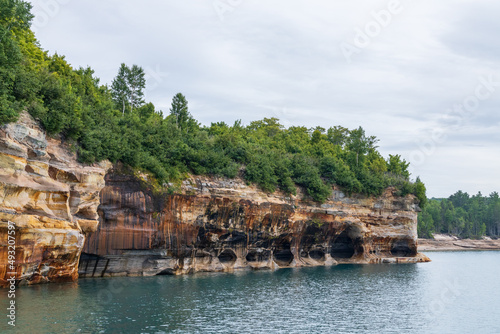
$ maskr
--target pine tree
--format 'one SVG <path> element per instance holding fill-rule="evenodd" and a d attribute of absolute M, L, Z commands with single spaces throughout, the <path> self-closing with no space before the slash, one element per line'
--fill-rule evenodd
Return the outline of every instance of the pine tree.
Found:
<path fill-rule="evenodd" d="M 143 105 L 145 101 L 143 97 L 144 95 L 143 91 L 145 87 L 145 73 L 143 69 L 137 65 L 133 65 L 131 69 L 129 70 L 127 79 L 129 90 L 129 101 L 132 111 Z"/>
<path fill-rule="evenodd" d="M 177 127 L 181 129 L 185 128 L 187 122 L 190 117 L 188 109 L 188 103 L 184 95 L 178 92 L 173 98 L 170 111 L 171 115 L 175 116 L 176 123 Z"/>

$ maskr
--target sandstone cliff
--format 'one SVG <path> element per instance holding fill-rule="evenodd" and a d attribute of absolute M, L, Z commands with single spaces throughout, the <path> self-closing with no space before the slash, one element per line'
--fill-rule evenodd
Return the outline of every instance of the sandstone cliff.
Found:
<path fill-rule="evenodd" d="M 337 189 L 326 203 L 320 204 L 304 200 L 300 190 L 297 196 L 287 197 L 279 193 L 267 194 L 239 179 L 229 180 L 205 177 L 192 177 L 185 181 L 177 194 L 155 193 L 141 175 L 135 175 L 118 166 L 112 169 L 105 163 L 94 166 L 85 166 L 78 163 L 74 154 L 57 140 L 48 138 L 28 113 L 22 113 L 19 122 L 0 127 L 0 285 L 4 285 L 12 270 L 21 284 L 68 281 L 81 277 L 175 274 L 203 271 L 229 271 L 246 268 L 271 268 L 326 265 L 341 263 L 402 263 L 428 261 L 427 257 L 417 253 L 417 202 L 414 196 L 398 197 L 393 189 L 388 189 L 378 198 L 358 196 L 348 197 Z M 8 222 L 15 223 L 15 241 L 16 251 L 14 270 L 8 264 Z"/>
<path fill-rule="evenodd" d="M 73 280 L 78 277 L 78 262 L 85 239 L 84 233 L 97 229 L 98 219 L 97 208 L 99 204 L 99 193 L 104 186 L 104 176 L 107 170 L 106 166 L 87 167 L 77 163 L 74 154 L 62 147 L 59 141 L 47 138 L 36 122 L 26 113 L 22 113 L 18 122 L 9 124 L 0 128 L 0 285 L 5 285 L 7 278 L 11 277 L 10 272 L 15 272 L 20 284 L 30 284 L 44 282 L 56 282 Z M 14 268 L 8 266 L 8 221 L 15 223 L 15 261 Z"/>
<path fill-rule="evenodd" d="M 323 205 L 302 200 L 302 194 L 290 198 L 277 194 L 268 195 L 238 179 L 230 180 L 202 177 L 193 177 L 185 181 L 179 194 L 165 195 L 155 194 L 137 177 L 115 170 L 106 175 L 106 186 L 101 193 L 101 204 L 99 208 L 101 221 L 97 231 L 90 233 L 85 243 L 79 272 L 81 277 L 139 275 L 178 274 L 203 271 L 228 271 L 245 268 L 270 268 L 328 265 L 340 263 L 403 263 L 428 261 L 427 256 L 417 253 L 417 214 L 418 206 L 414 196 L 396 197 L 394 189 L 388 189 L 379 198 L 349 197 L 337 190 L 332 198 Z"/>

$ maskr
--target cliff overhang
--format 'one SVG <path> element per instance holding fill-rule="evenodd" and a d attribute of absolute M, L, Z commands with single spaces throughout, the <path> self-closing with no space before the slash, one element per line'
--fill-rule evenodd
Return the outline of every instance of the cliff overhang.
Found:
<path fill-rule="evenodd" d="M 323 204 L 309 201 L 299 188 L 295 197 L 279 193 L 268 194 L 238 178 L 230 180 L 215 177 L 193 176 L 184 181 L 176 193 L 160 193 L 147 183 L 147 179 L 118 165 L 112 166 L 106 162 L 91 166 L 79 164 L 75 154 L 59 140 L 49 137 L 25 111 L 17 122 L 0 127 L 0 285 L 5 285 L 13 273 L 19 284 L 71 281 L 79 277 L 140 276 L 189 273 L 204 271 L 231 271 L 241 269 L 271 269 L 293 267 L 334 265 L 340 263 L 410 263 L 430 261 L 427 257 L 417 252 L 417 224 L 418 200 L 413 196 L 399 197 L 394 188 L 387 188 L 380 197 L 348 196 L 334 186 L 333 195 Z M 15 259 L 13 267 L 9 262 L 9 224 L 14 225 Z"/>
<path fill-rule="evenodd" d="M 334 189 L 332 197 L 322 204 L 305 200 L 299 188 L 296 197 L 278 193 L 268 194 L 240 179 L 225 179 L 213 177 L 193 176 L 184 181 L 179 192 L 171 195 L 157 194 L 143 182 L 141 178 L 115 169 L 106 175 L 106 186 L 101 193 L 101 221 L 98 230 L 89 234 L 84 247 L 79 273 L 81 277 L 93 277 L 180 274 L 209 271 L 232 271 L 240 269 L 272 269 L 292 267 L 333 265 L 341 263 L 413 263 L 430 261 L 426 256 L 417 252 L 417 218 L 418 204 L 415 196 L 398 197 L 394 188 L 387 188 L 380 197 L 348 196 L 338 189 Z"/>

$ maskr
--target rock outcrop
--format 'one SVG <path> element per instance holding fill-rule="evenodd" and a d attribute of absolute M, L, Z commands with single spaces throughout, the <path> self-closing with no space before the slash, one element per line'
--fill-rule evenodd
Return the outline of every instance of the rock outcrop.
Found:
<path fill-rule="evenodd" d="M 493 240 L 489 237 L 485 237 L 482 239 L 477 240 L 469 239 L 461 239 L 456 236 L 449 235 L 443 234 L 434 234 L 434 239 L 418 239 L 418 249 L 422 251 L 452 251 L 475 250 L 500 250 L 500 239 Z"/>
<path fill-rule="evenodd" d="M 81 250 L 84 244 L 84 233 L 96 230 L 99 221 L 97 211 L 100 200 L 99 194 L 104 185 L 104 176 L 108 167 L 105 163 L 100 166 L 90 167 L 77 163 L 75 156 L 57 140 L 48 138 L 38 125 L 25 111 L 17 123 L 11 123 L 0 128 L 0 285 L 4 285 L 14 272 L 17 280 L 22 284 L 69 281 L 78 278 L 78 266 Z M 9 263 L 8 258 L 9 244 L 15 247 L 15 260 Z M 15 225 L 14 234 L 8 235 L 8 222 Z"/>
<path fill-rule="evenodd" d="M 329 265 L 340 263 L 404 263 L 428 261 L 427 257 L 417 252 L 417 200 L 414 196 L 399 197 L 391 187 L 379 197 L 347 196 L 338 189 L 334 189 L 333 196 L 322 204 L 305 200 L 299 188 L 297 196 L 288 197 L 281 193 L 267 194 L 239 179 L 230 180 L 206 177 L 190 177 L 177 193 L 160 193 L 152 190 L 144 175 L 135 174 L 118 165 L 113 168 L 107 163 L 91 166 L 80 165 L 68 146 L 55 139 L 48 138 L 28 113 L 22 113 L 19 122 L 0 127 L 0 285 L 5 286 L 13 273 L 20 284 L 69 281 L 82 277 L 176 274 L 204 271 L 228 271 L 247 268 L 253 269 Z M 9 242 L 15 244 L 15 260 L 8 263 Z M 15 225 L 15 235 L 9 235 L 9 225 Z"/>
<path fill-rule="evenodd" d="M 267 194 L 239 179 L 230 180 L 202 177 L 192 177 L 184 182 L 180 193 L 168 195 L 155 193 L 139 178 L 119 170 L 115 170 L 106 175 L 106 186 L 101 193 L 101 204 L 99 208 L 101 220 L 97 231 L 90 233 L 85 243 L 79 270 L 81 277 L 97 277 L 135 275 L 179 274 L 204 271 L 228 271 L 247 268 L 253 269 L 327 265 L 342 263 L 405 263 L 430 261 L 425 255 L 417 253 L 417 202 L 415 196 L 397 197 L 394 189 L 389 188 L 378 198 L 358 196 L 350 197 L 335 189 L 333 197 L 323 204 L 301 200 L 302 194 L 292 197 L 277 194 Z"/>

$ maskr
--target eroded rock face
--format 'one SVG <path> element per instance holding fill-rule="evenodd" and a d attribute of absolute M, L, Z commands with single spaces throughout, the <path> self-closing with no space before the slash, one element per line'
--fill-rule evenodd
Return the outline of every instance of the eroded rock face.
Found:
<path fill-rule="evenodd" d="M 30 284 L 44 282 L 56 282 L 73 280 L 78 277 L 78 264 L 84 241 L 84 233 L 97 230 L 98 218 L 97 208 L 100 202 L 99 192 L 104 186 L 104 175 L 109 167 L 104 164 L 92 167 L 84 166 L 77 162 L 74 154 L 62 147 L 60 141 L 48 138 L 35 121 L 26 113 L 22 113 L 18 122 L 9 124 L 0 128 L 0 285 L 6 285 L 6 279 L 11 277 L 10 273 L 15 272 L 16 279 L 22 284 Z M 15 263 L 13 269 L 8 262 L 8 221 L 15 223 Z"/>
<path fill-rule="evenodd" d="M 20 284 L 69 281 L 81 277 L 178 274 L 203 271 L 228 271 L 247 268 L 253 269 L 327 265 L 342 263 L 400 263 L 428 261 L 425 256 L 417 253 L 416 223 L 418 206 L 413 196 L 397 197 L 392 189 L 387 189 L 380 198 L 348 197 L 337 189 L 327 203 L 319 204 L 302 200 L 302 193 L 290 198 L 278 193 L 268 195 L 239 179 L 231 180 L 203 177 L 193 177 L 185 181 L 178 194 L 156 194 L 147 187 L 147 183 L 116 166 L 108 173 L 109 165 L 85 166 L 77 163 L 75 156 L 57 140 L 47 138 L 37 124 L 27 113 L 22 113 L 19 122 L 0 127 L 0 285 L 5 286 L 13 271 Z M 15 261 L 12 269 L 8 260 L 9 222 L 15 225 Z"/>
<path fill-rule="evenodd" d="M 303 201 L 301 193 L 291 198 L 276 194 L 268 195 L 251 186 L 247 186 L 242 180 L 226 180 L 203 177 L 194 177 L 184 182 L 181 194 L 156 195 L 145 187 L 138 178 L 119 171 L 115 171 L 106 175 L 106 187 L 102 190 L 99 211 L 101 218 L 97 231 L 89 234 L 84 247 L 79 270 L 81 277 L 177 274 L 205 271 L 230 271 L 243 268 L 268 269 L 287 267 L 330 265 L 341 263 L 403 263 L 428 261 L 427 257 L 417 253 L 417 206 L 414 196 L 396 197 L 393 189 L 387 189 L 380 198 L 346 197 L 341 191 L 335 191 L 333 197 L 323 204 Z"/>

